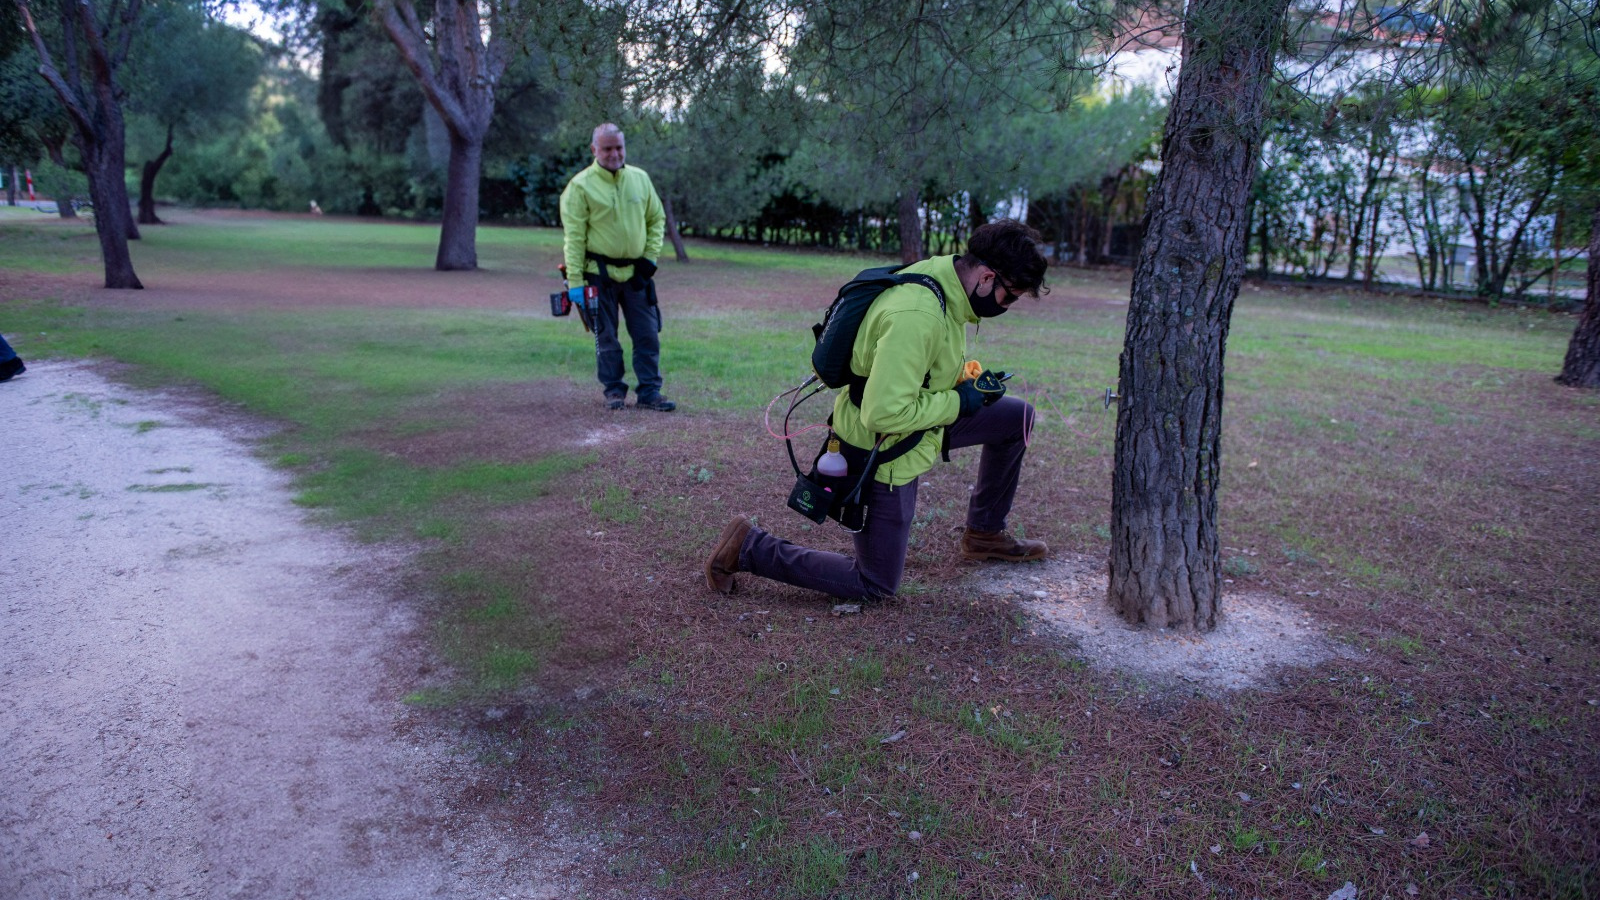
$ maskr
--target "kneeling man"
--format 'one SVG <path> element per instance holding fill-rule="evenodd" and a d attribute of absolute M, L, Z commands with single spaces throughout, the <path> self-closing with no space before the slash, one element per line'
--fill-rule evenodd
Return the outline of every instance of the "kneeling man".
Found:
<path fill-rule="evenodd" d="M 841 391 L 835 402 L 831 426 L 841 439 L 857 447 L 872 447 L 881 435 L 886 449 L 899 437 L 927 430 L 915 448 L 880 466 L 865 493 L 866 526 L 854 535 L 855 556 L 811 549 L 777 538 L 740 515 L 727 525 L 704 566 L 709 587 L 722 593 L 733 591 L 735 573 L 742 571 L 847 599 L 879 599 L 894 596 L 902 580 L 920 477 L 932 467 L 942 448 L 983 447 L 980 465 L 958 549 L 965 558 L 1022 561 L 1041 559 L 1049 551 L 1042 541 L 1015 539 L 1006 529 L 1035 412 L 1021 399 L 983 391 L 964 375 L 967 361 L 967 325 L 1003 314 L 1020 296 L 1038 297 L 1048 265 L 1036 230 L 1014 220 L 998 220 L 976 229 L 964 254 L 923 260 L 900 271 L 931 276 L 942 286 L 946 300 L 943 312 L 928 287 L 909 283 L 887 289 L 872 303 L 857 333 L 852 356 L 852 371 L 866 379 L 860 391 Z"/>

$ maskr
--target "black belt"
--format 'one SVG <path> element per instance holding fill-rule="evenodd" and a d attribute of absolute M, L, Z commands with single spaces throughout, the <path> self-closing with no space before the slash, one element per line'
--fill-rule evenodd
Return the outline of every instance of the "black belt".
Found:
<path fill-rule="evenodd" d="M 610 277 L 606 267 L 618 267 L 635 266 L 642 262 L 645 262 L 644 258 L 616 258 L 589 251 L 586 254 L 587 259 L 595 261 L 600 264 L 600 275 L 602 282 L 617 283 Z"/>

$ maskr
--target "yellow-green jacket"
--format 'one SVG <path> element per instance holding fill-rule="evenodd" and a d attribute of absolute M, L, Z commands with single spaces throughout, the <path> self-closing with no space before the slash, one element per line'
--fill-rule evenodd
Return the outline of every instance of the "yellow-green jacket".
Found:
<path fill-rule="evenodd" d="M 665 225 L 663 206 L 646 172 L 628 164 L 614 174 L 594 162 L 574 176 L 562 193 L 560 207 L 564 236 L 564 257 L 570 285 L 576 286 L 584 283 L 578 273 L 599 271 L 598 264 L 586 258 L 587 251 L 614 258 L 658 260 L 661 252 Z M 633 266 L 607 267 L 612 280 L 624 281 L 632 276 Z"/>
<path fill-rule="evenodd" d="M 929 430 L 918 445 L 904 455 L 879 467 L 875 480 L 894 486 L 910 483 L 934 466 L 943 438 L 943 426 L 956 421 L 961 403 L 953 389 L 967 357 L 966 324 L 978 322 L 954 269 L 954 255 L 915 262 L 900 271 L 931 275 L 943 286 L 947 305 L 942 315 L 938 299 L 925 287 L 913 284 L 895 286 L 883 292 L 869 307 L 853 344 L 851 370 L 867 378 L 859 408 L 851 401 L 848 391 L 841 391 L 835 401 L 833 428 L 842 439 L 858 447 L 871 447 L 878 434 L 887 434 L 883 447 L 891 446 L 899 437 L 923 429 Z"/>

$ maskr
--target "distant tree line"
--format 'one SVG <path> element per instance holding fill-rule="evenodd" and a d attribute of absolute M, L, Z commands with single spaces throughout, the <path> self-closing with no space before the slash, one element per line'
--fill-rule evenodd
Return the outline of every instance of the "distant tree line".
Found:
<path fill-rule="evenodd" d="M 129 115 L 146 117 L 141 186 L 191 201 L 440 219 L 439 270 L 475 268 L 475 226 L 485 214 L 551 224 L 558 186 L 585 163 L 590 127 L 608 119 L 627 128 L 631 158 L 656 176 L 677 254 L 683 234 L 897 252 L 903 261 L 958 249 L 984 218 L 1010 214 L 1040 225 L 1060 261 L 1083 264 L 1131 257 L 1134 271 L 1118 378 L 1107 601 L 1131 623 L 1188 631 L 1216 625 L 1222 584 L 1217 522 L 1224 351 L 1234 302 L 1252 258 L 1261 273 L 1375 283 L 1399 249 L 1424 288 L 1450 289 L 1470 256 L 1469 289 L 1491 301 L 1553 283 L 1588 225 L 1586 299 L 1558 382 L 1600 387 L 1600 67 L 1595 3 L 1531 0 L 1372 6 L 1295 0 L 1189 0 L 1185 2 L 962 0 L 910 8 L 880 0 L 611 0 L 422 0 L 280 0 L 292 36 L 283 49 L 232 42 L 262 66 L 241 120 L 237 105 L 172 79 L 185 68 L 157 63 L 218 28 L 198 0 L 14 0 L 0 30 L 0 153 L 19 163 L 45 157 L 82 176 L 94 205 L 108 288 L 139 288 L 126 247 L 139 234 L 127 200 Z M 1182 58 L 1170 100 L 1104 85 L 1097 72 L 1132 32 L 1170 28 L 1181 36 Z M 160 100 L 159 83 L 174 84 L 180 115 Z M 170 21 L 174 36 L 148 41 L 158 21 Z"/>
<path fill-rule="evenodd" d="M 0 164 L 32 168 L 37 189 L 63 198 L 62 215 L 93 199 L 91 164 L 119 168 L 139 214 L 117 230 L 136 240 L 138 225 L 159 223 L 156 201 L 441 220 L 450 208 L 452 159 L 474 153 L 459 178 L 473 187 L 442 268 L 475 266 L 469 234 L 479 219 L 558 225 L 556 200 L 568 177 L 588 163 L 588 130 L 601 119 L 626 127 L 633 161 L 650 170 L 668 205 L 675 235 L 913 256 L 957 251 L 973 228 L 998 214 L 1022 217 L 1044 234 L 1057 261 L 1070 265 L 1131 264 L 1139 248 L 1167 100 L 1158 92 L 1096 77 L 1116 24 L 1067 6 L 967 0 L 910 23 L 882 15 L 877 0 L 842 0 L 810 9 L 781 40 L 782 72 L 769 64 L 776 36 L 732 5 L 708 32 L 705 4 L 515 6 L 398 0 L 283 0 L 273 9 L 288 37 L 277 46 L 220 23 L 199 0 L 147 0 L 118 4 L 17 0 L 0 6 Z M 1597 193 L 1594 52 L 1580 29 L 1540 29 L 1523 7 L 1489 5 L 1484 16 L 1447 23 L 1414 9 L 1377 23 L 1330 55 L 1280 69 L 1268 97 L 1260 160 L 1249 195 L 1248 259 L 1256 274 L 1374 285 L 1399 278 L 1431 291 L 1469 291 L 1489 299 L 1558 300 L 1562 273 L 1575 286 Z M 81 119 L 94 120 L 101 96 L 118 98 L 126 153 L 114 164 L 98 137 L 85 144 Z M 1400 68 L 1409 54 L 1432 60 L 1425 79 L 1351 78 L 1318 88 L 1314 71 Z M 474 66 L 491 89 L 475 99 L 444 77 Z M 70 103 L 37 72 L 49 49 Z M 111 61 L 109 91 L 95 87 L 95 46 Z M 470 100 L 479 104 L 475 138 L 462 140 Z M 646 63 L 623 52 L 628 45 L 654 47 Z"/>

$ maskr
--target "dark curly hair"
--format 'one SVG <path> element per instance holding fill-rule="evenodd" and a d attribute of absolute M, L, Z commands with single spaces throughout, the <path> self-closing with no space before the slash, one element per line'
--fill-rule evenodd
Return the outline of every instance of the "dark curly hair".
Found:
<path fill-rule="evenodd" d="M 1042 250 L 1042 238 L 1038 231 L 1022 222 L 1012 219 L 998 219 L 979 227 L 968 241 L 967 256 L 972 260 L 995 270 L 1007 284 L 1025 294 L 1036 296 L 1049 292 L 1043 281 L 1049 264 Z"/>

